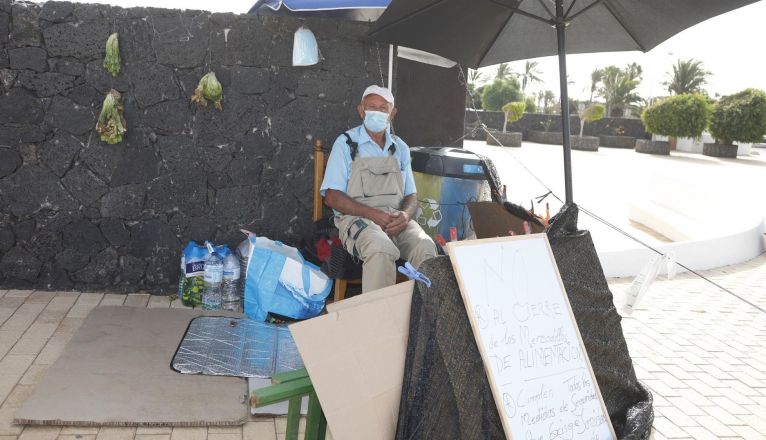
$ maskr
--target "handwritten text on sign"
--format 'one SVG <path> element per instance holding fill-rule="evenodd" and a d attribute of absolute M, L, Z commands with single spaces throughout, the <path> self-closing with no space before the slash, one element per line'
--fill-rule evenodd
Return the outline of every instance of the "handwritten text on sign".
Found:
<path fill-rule="evenodd" d="M 507 436 L 523 440 L 615 439 L 604 407 L 562 286 L 555 268 L 555 263 L 544 234 L 510 239 L 479 240 L 451 246 L 450 253 L 495 397 Z"/>

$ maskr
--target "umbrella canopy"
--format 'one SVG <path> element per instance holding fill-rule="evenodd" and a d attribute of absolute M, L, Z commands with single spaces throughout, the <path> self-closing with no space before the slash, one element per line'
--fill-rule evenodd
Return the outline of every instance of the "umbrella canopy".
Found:
<path fill-rule="evenodd" d="M 559 58 L 565 170 L 566 202 L 572 203 L 568 100 L 565 53 L 586 53 L 612 51 L 648 51 L 673 35 L 704 20 L 755 2 L 758 0 L 399 0 L 393 0 L 369 34 L 379 41 L 407 46 L 439 55 L 459 62 L 465 66 L 475 68 L 511 61 L 558 54 Z"/>

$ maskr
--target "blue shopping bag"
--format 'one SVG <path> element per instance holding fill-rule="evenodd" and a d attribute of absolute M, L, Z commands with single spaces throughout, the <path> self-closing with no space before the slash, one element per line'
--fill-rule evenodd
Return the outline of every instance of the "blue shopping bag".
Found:
<path fill-rule="evenodd" d="M 268 313 L 276 314 L 295 319 L 305 319 L 317 316 L 321 311 L 332 286 L 332 282 L 317 266 L 305 261 L 297 249 L 267 238 L 249 235 L 250 251 L 246 272 L 245 285 L 244 312 L 249 318 L 260 321 L 266 320 Z"/>

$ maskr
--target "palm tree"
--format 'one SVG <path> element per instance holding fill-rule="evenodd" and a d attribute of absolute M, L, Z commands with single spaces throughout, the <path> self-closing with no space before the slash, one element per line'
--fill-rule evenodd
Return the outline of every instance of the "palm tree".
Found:
<path fill-rule="evenodd" d="M 591 80 L 590 97 L 589 102 L 593 102 L 593 97 L 594 93 L 598 90 L 598 84 L 602 81 L 604 73 L 602 69 L 594 69 L 591 73 Z"/>
<path fill-rule="evenodd" d="M 642 67 L 638 63 L 633 62 L 628 65 L 624 71 L 628 76 L 632 80 L 641 80 L 642 75 L 643 71 Z"/>
<path fill-rule="evenodd" d="M 679 59 L 673 67 L 673 74 L 667 73 L 670 77 L 670 81 L 664 82 L 663 85 L 667 86 L 669 93 L 674 94 L 679 94 L 700 92 L 702 88 L 707 82 L 707 77 L 712 73 L 705 70 L 701 61 L 693 59 L 683 60 Z"/>
<path fill-rule="evenodd" d="M 469 84 L 476 86 L 478 82 L 482 81 L 483 79 L 483 73 L 478 70 L 470 69 L 469 68 L 469 73 L 468 80 Z"/>
<path fill-rule="evenodd" d="M 555 101 L 556 97 L 556 96 L 553 91 L 549 90 L 546 90 L 543 95 L 544 106 L 546 113 L 547 113 L 549 109 L 549 105 L 553 103 Z"/>
<path fill-rule="evenodd" d="M 526 85 L 535 83 L 539 84 L 543 83 L 543 82 L 539 75 L 542 75 L 542 72 L 537 69 L 539 63 L 536 61 L 526 61 L 524 73 L 521 75 L 522 79 L 522 94 L 525 94 Z"/>
<path fill-rule="evenodd" d="M 606 114 L 611 115 L 612 110 L 616 108 L 622 109 L 629 108 L 633 108 L 644 100 L 635 92 L 640 82 L 640 66 L 633 64 L 624 69 L 620 69 L 615 66 L 609 66 L 603 69 L 603 76 L 601 82 L 601 86 L 598 91 L 599 95 L 604 98 L 607 110 Z M 634 68 L 638 66 L 638 71 Z"/>
<path fill-rule="evenodd" d="M 502 63 L 498 65 L 496 72 L 495 79 L 504 80 L 508 79 L 510 76 L 514 74 L 510 68 L 507 63 Z"/>

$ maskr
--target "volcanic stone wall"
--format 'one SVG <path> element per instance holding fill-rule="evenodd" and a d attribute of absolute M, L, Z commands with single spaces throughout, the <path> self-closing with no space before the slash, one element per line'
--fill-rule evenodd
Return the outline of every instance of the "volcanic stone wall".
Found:
<path fill-rule="evenodd" d="M 629 136 L 641 139 L 648 139 L 652 136 L 646 132 L 640 119 L 634 118 L 614 118 L 610 117 L 586 124 L 584 128 L 584 136 L 612 135 Z M 486 140 L 486 134 L 483 130 L 477 129 L 479 119 L 491 129 L 502 130 L 504 119 L 503 112 L 465 110 L 465 124 L 466 138 L 474 140 Z M 522 132 L 525 140 L 529 130 L 538 130 L 545 131 L 546 124 L 550 124 L 547 131 L 562 131 L 562 119 L 560 115 L 547 114 L 525 113 L 522 119 L 508 125 L 507 130 L 511 131 Z M 570 134 L 579 134 L 580 126 L 579 116 L 573 115 L 570 118 Z"/>
<path fill-rule="evenodd" d="M 354 109 L 365 86 L 381 82 L 381 71 L 386 72 L 388 50 L 380 49 L 380 69 L 376 44 L 364 38 L 368 25 L 351 22 L 294 19 L 147 8 L 124 8 L 64 2 L 37 4 L 0 0 L 0 288 L 30 288 L 170 292 L 178 280 L 180 251 L 188 240 L 213 240 L 234 246 L 241 241 L 240 227 L 296 245 L 311 228 L 312 144 L 315 137 L 331 141 L 343 130 L 359 123 Z M 94 129 L 104 95 L 111 87 L 123 93 L 128 132 L 124 141 L 116 146 L 102 143 Z M 293 34 L 303 22 L 316 34 L 324 60 L 315 67 L 291 67 Z M 223 111 L 191 108 L 189 100 L 201 76 L 213 69 L 224 87 Z M 102 68 L 106 38 L 118 31 L 122 63 L 122 72 L 114 78 Z"/>

